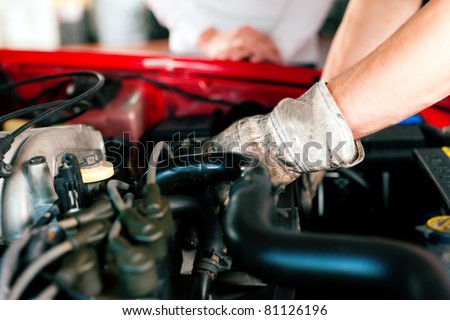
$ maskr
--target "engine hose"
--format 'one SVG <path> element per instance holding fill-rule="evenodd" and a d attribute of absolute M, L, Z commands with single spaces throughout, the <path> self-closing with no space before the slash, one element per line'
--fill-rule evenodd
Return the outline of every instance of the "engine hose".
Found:
<path fill-rule="evenodd" d="M 357 236 L 334 235 L 308 232 L 297 234 L 276 228 L 271 224 L 276 212 L 276 208 L 267 171 L 259 166 L 248 171 L 232 186 L 230 202 L 225 215 L 225 234 L 229 251 L 232 257 L 243 265 L 246 271 L 266 281 L 282 285 L 301 287 L 303 292 L 313 291 L 320 288 L 326 292 L 348 293 L 359 299 L 365 294 L 371 298 L 394 299 L 450 299 L 450 282 L 442 263 L 430 253 L 419 247 L 398 241 Z"/>
<path fill-rule="evenodd" d="M 194 269 L 190 287 L 188 299 L 193 300 L 209 300 L 210 292 L 212 281 L 211 275 L 204 271 L 203 272 L 195 271 Z"/>
<path fill-rule="evenodd" d="M 192 197 L 179 195 L 169 195 L 165 197 L 168 201 L 174 217 L 174 219 L 179 219 L 189 214 L 189 217 L 194 220 L 195 227 L 199 237 L 199 244 L 200 252 L 214 252 L 220 254 L 220 255 L 224 253 L 225 247 L 223 240 L 222 228 L 216 215 L 209 211 L 201 202 L 201 201 Z"/>
<path fill-rule="evenodd" d="M 167 193 L 177 188 L 184 186 L 216 181 L 235 180 L 241 175 L 241 167 L 246 166 L 255 166 L 255 160 L 237 153 L 205 153 L 195 155 L 181 156 L 169 159 L 169 163 L 165 165 L 164 170 L 158 171 L 156 178 L 157 183 L 160 188 L 162 193 Z"/>
<path fill-rule="evenodd" d="M 192 278 L 189 298 L 202 300 L 209 299 L 210 289 L 212 283 L 221 267 L 221 261 L 226 250 L 223 239 L 222 227 L 216 215 L 205 207 L 200 200 L 186 196 L 175 196 L 169 195 L 165 197 L 168 201 L 175 219 L 184 217 L 188 214 L 193 221 L 198 234 L 199 242 L 197 247 L 197 251 L 192 273 Z"/>

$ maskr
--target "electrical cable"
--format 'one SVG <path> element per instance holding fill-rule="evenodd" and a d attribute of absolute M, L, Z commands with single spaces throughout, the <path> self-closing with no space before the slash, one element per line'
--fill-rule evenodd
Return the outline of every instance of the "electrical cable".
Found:
<path fill-rule="evenodd" d="M 61 213 L 58 205 L 58 201 L 55 201 L 51 206 L 32 227 L 33 229 L 48 225 L 53 220 Z"/>
<path fill-rule="evenodd" d="M 73 83 L 74 85 L 74 80 L 70 79 L 66 79 L 68 80 L 64 80 L 60 81 L 54 85 L 47 87 L 44 88 L 34 96 L 27 100 L 31 102 L 27 104 L 30 106 L 36 104 L 41 103 L 44 101 L 54 101 L 60 97 L 61 92 L 65 92 L 67 93 L 71 90 L 70 87 Z"/>
<path fill-rule="evenodd" d="M 98 72 L 92 71 L 81 71 L 79 72 L 61 73 L 50 75 L 36 77 L 21 81 L 8 83 L 3 85 L 0 85 L 0 91 L 9 89 L 28 84 L 45 81 L 55 79 L 66 77 L 77 76 L 86 76 L 86 75 L 90 76 Z"/>
<path fill-rule="evenodd" d="M 62 123 L 67 122 L 80 116 L 87 111 L 92 108 L 92 104 L 85 100 L 83 100 L 75 104 L 69 108 L 58 111 L 61 113 L 55 115 L 51 118 L 45 119 L 38 124 L 38 127 L 47 127 Z M 64 111 L 71 112 L 64 114 Z"/>
<path fill-rule="evenodd" d="M 147 184 L 156 184 L 156 175 L 158 160 L 160 156 L 163 149 L 164 149 L 168 152 L 169 156 L 173 158 L 173 154 L 168 143 L 163 141 L 159 141 L 155 146 L 152 151 L 149 162 L 149 169 L 147 175 Z"/>
<path fill-rule="evenodd" d="M 103 75 L 97 72 L 91 71 L 85 71 L 83 72 L 76 72 L 56 75 L 37 78 L 32 79 L 17 83 L 14 85 L 22 85 L 27 84 L 33 82 L 46 80 L 55 78 L 59 77 L 78 76 L 93 76 L 97 78 L 98 82 L 94 86 L 82 93 L 77 96 L 66 101 L 32 119 L 11 133 L 12 137 L 16 137 L 26 130 L 32 126 L 37 124 L 45 118 L 65 108 L 73 105 L 95 93 L 100 90 L 104 83 L 105 79 Z M 0 91 L 2 88 L 0 85 Z"/>
<path fill-rule="evenodd" d="M 8 299 L 19 299 L 23 293 L 38 273 L 54 261 L 65 254 L 77 248 L 90 244 L 97 243 L 105 237 L 109 229 L 110 225 L 109 221 L 103 220 L 89 224 L 82 228 L 68 239 L 61 243 L 50 249 L 40 256 L 23 271 L 14 283 L 9 293 L 7 289 L 4 290 L 5 292 L 4 296 Z M 39 228 L 35 230 L 42 230 Z"/>
<path fill-rule="evenodd" d="M 20 298 L 22 294 L 37 274 L 43 269 L 57 259 L 63 255 L 69 252 L 74 249 L 74 245 L 70 240 L 66 240 L 43 254 L 37 260 L 27 267 L 24 271 L 18 278 L 11 289 L 9 296 L 7 298 L 11 300 L 16 300 Z"/>
<path fill-rule="evenodd" d="M 152 85 L 160 89 L 173 92 L 186 97 L 190 99 L 200 101 L 232 107 L 236 106 L 236 103 L 227 100 L 221 99 L 213 99 L 194 93 L 183 90 L 175 86 L 169 85 L 159 81 L 140 75 L 122 75 L 119 77 L 124 78 L 139 79 Z"/>
<path fill-rule="evenodd" d="M 39 111 L 55 107 L 66 101 L 67 100 L 63 100 L 59 101 L 49 102 L 46 103 L 35 105 L 28 107 L 15 111 L 12 112 L 2 116 L 0 116 L 0 123 L 3 123 L 9 120 L 31 113 L 35 111 Z"/>
<path fill-rule="evenodd" d="M 108 234 L 108 239 L 110 242 L 113 241 L 119 236 L 122 229 L 122 224 L 119 218 L 117 218 L 112 225 Z"/>
<path fill-rule="evenodd" d="M 0 299 L 3 299 L 7 294 L 10 282 L 17 267 L 21 251 L 28 243 L 32 236 L 47 229 L 48 225 L 43 226 L 37 226 L 30 232 L 25 233 L 21 238 L 13 242 L 4 255 L 0 271 Z M 66 229 L 72 229 L 96 220 L 109 219 L 113 214 L 113 210 L 109 211 L 105 211 L 100 214 L 97 212 L 92 212 L 76 217 L 67 218 L 51 225 L 53 227 L 57 226 Z"/>
<path fill-rule="evenodd" d="M 61 256 L 78 247 L 99 241 L 105 236 L 110 225 L 107 220 L 102 220 L 85 226 L 72 236 L 70 239 L 63 242 L 48 250 L 27 267 L 20 275 L 17 279 L 9 292 L 8 291 L 8 286 L 13 275 L 11 270 L 4 281 L 5 286 L 2 286 L 2 298 L 13 299 L 18 299 L 34 278 L 39 272 Z M 22 238 L 17 241 L 22 243 L 20 247 L 6 254 L 11 255 L 17 253 L 14 259 L 18 259 L 20 251 L 29 240 L 25 234 L 24 238 L 27 239 L 21 242 Z M 48 229 L 44 227 L 40 227 L 32 230 L 31 234 L 33 235 L 37 232 Z M 4 265 L 2 266 L 5 268 L 8 266 Z"/>
<path fill-rule="evenodd" d="M 3 161 L 5 154 L 10 150 L 15 138 L 26 130 L 40 122 L 47 117 L 54 114 L 67 107 L 77 104 L 84 99 L 100 90 L 106 80 L 103 75 L 97 72 L 91 71 L 82 71 L 80 72 L 76 72 L 53 75 L 34 78 L 23 81 L 0 86 L 0 90 L 7 89 L 35 82 L 58 78 L 64 77 L 85 76 L 89 76 L 97 78 L 98 82 L 89 89 L 75 97 L 59 104 L 47 111 L 35 117 L 9 134 L 0 139 L 0 178 L 8 178 L 12 171 L 12 166 Z"/>
<path fill-rule="evenodd" d="M 82 211 L 77 213 L 77 215 L 72 217 L 66 218 L 50 225 L 53 227 L 59 227 L 65 230 L 74 229 L 81 226 L 85 225 L 91 222 L 110 219 L 114 214 L 114 210 L 110 210 L 106 211 L 97 211 L 85 213 Z"/>
<path fill-rule="evenodd" d="M 9 286 L 11 280 L 18 266 L 19 256 L 20 258 L 20 253 L 23 249 L 29 242 L 31 238 L 40 232 L 47 230 L 48 226 L 47 224 L 41 226 L 39 220 L 37 225 L 36 223 L 31 230 L 24 233 L 20 238 L 16 240 L 11 244 L 3 257 L 2 263 L 0 267 L 0 299 L 2 299 L 7 293 Z M 54 217 L 59 214 L 59 209 L 57 205 L 53 204 L 42 217 L 51 216 L 49 217 Z"/>
<path fill-rule="evenodd" d="M 33 231 L 25 233 L 22 237 L 13 242 L 8 249 L 5 254 L 4 254 L 0 272 L 0 300 L 6 299 L 5 298 L 8 293 L 10 282 L 17 268 L 20 255 L 20 253 L 22 250 L 28 243 L 32 236 L 36 234 L 38 230 L 33 230 Z"/>
<path fill-rule="evenodd" d="M 128 190 L 130 187 L 130 185 L 124 182 L 117 180 L 110 180 L 107 184 L 107 190 L 112 202 L 118 211 L 121 212 L 125 211 L 129 206 L 122 198 L 118 190 L 118 188 L 122 189 L 123 190 Z"/>
<path fill-rule="evenodd" d="M 61 104 L 70 100 L 60 100 L 56 101 L 50 102 L 34 105 L 14 111 L 5 115 L 0 116 L 0 123 L 3 123 L 9 120 L 23 116 L 34 112 L 56 107 Z M 84 105 L 85 108 L 90 108 L 91 104 L 88 101 L 82 100 L 75 105 Z M 77 113 L 65 118 L 64 121 L 68 121 L 81 114 L 82 113 Z"/>
<path fill-rule="evenodd" d="M 129 208 L 133 207 L 134 202 L 135 198 L 134 194 L 132 193 L 127 193 L 126 195 L 125 193 L 124 200 L 126 204 Z"/>
<path fill-rule="evenodd" d="M 49 285 L 37 295 L 32 299 L 34 300 L 51 300 L 59 293 L 59 289 L 58 285 L 54 284 L 51 284 Z"/>

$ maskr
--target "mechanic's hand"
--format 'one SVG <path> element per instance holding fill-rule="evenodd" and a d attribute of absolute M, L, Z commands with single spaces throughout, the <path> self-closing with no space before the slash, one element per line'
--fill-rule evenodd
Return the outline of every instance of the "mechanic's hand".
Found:
<path fill-rule="evenodd" d="M 296 99 L 284 99 L 267 115 L 259 115 L 242 119 L 232 125 L 224 131 L 213 138 L 204 146 L 210 151 L 220 151 L 237 152 L 255 157 L 268 167 L 274 185 L 282 184 L 287 185 L 296 179 L 300 174 L 312 172 L 352 166 L 362 161 L 364 154 L 360 141 L 354 141 L 352 133 L 330 93 L 325 83 L 322 81 L 317 83 L 303 95 Z"/>
<path fill-rule="evenodd" d="M 239 61 L 242 60 L 248 60 L 252 62 L 260 62 L 281 63 L 281 58 L 278 50 L 271 39 L 266 35 L 248 26 L 225 32 L 218 32 L 215 28 L 210 28 L 201 35 L 198 40 L 198 47 L 204 52 L 206 56 L 213 59 Z"/>

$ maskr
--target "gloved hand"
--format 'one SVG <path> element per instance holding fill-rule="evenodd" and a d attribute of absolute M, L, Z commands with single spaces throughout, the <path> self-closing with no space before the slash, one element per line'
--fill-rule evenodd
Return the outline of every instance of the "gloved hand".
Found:
<path fill-rule="evenodd" d="M 352 133 L 330 93 L 325 83 L 322 81 L 317 83 L 298 99 L 283 99 L 269 114 L 253 116 L 237 121 L 206 144 L 208 151 L 219 151 L 236 152 L 255 157 L 268 167 L 274 185 L 282 184 L 287 185 L 304 173 L 352 166 L 363 160 L 364 152 L 360 141 L 354 141 Z"/>

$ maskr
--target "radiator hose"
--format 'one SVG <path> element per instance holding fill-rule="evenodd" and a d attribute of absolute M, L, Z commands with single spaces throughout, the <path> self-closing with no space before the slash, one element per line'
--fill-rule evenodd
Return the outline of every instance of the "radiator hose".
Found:
<path fill-rule="evenodd" d="M 324 291 L 351 293 L 355 298 L 410 299 L 450 299 L 450 282 L 441 262 L 430 253 L 419 247 L 402 242 L 378 238 L 324 234 L 311 232 L 295 233 L 275 228 L 272 222 L 276 213 L 276 208 L 269 176 L 265 168 L 259 166 L 251 169 L 247 169 L 232 187 L 229 205 L 225 217 L 224 230 L 230 255 L 248 272 L 268 282 L 281 285 L 296 286 L 305 292 L 319 288 Z"/>

